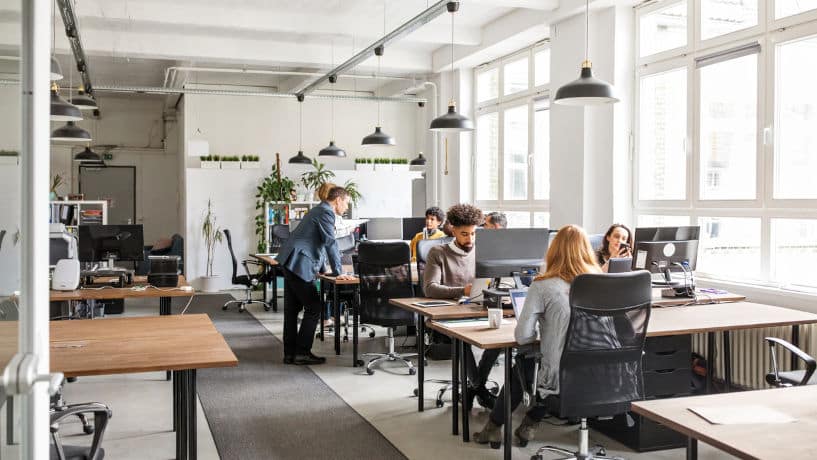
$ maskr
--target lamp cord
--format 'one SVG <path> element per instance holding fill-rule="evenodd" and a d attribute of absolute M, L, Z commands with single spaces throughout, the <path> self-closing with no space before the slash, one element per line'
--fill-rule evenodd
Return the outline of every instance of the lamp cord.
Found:
<path fill-rule="evenodd" d="M 303 102 L 299 101 L 299 152 L 302 152 L 302 114 Z"/>
<path fill-rule="evenodd" d="M 334 123 L 335 105 L 335 84 L 336 83 L 332 83 L 331 90 L 331 137 L 330 141 L 334 141 L 335 139 Z M 334 70 L 334 38 L 331 43 L 331 51 L 332 67 Z M 335 82 L 337 81 L 337 75 L 335 75 Z"/>
<path fill-rule="evenodd" d="M 585 28 L 585 62 L 589 60 L 589 0 L 586 0 Z"/>
<path fill-rule="evenodd" d="M 454 10 L 451 13 L 451 96 L 451 100 L 453 103 L 454 99 L 454 84 L 455 80 L 454 75 Z"/>

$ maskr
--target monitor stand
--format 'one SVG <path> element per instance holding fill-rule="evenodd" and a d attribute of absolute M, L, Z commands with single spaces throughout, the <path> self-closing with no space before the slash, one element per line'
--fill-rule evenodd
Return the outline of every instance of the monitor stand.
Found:
<path fill-rule="evenodd" d="M 101 277 L 105 277 L 118 278 L 117 286 L 122 287 L 133 284 L 134 270 L 115 266 L 115 259 L 109 258 L 104 266 L 96 266 L 90 270 L 86 270 L 82 272 L 82 279 L 84 280 L 84 284 L 89 285 L 94 284 L 94 278 Z"/>
<path fill-rule="evenodd" d="M 654 279 L 652 281 L 652 287 L 664 288 L 673 287 L 673 288 L 681 286 L 684 284 L 678 281 L 672 280 L 671 273 L 668 267 L 662 271 L 663 279 L 659 281 Z"/>

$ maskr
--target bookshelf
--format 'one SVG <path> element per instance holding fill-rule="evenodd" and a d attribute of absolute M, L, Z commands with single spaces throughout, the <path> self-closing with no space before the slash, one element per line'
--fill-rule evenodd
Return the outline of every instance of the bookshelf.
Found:
<path fill-rule="evenodd" d="M 108 216 L 107 209 L 108 205 L 107 201 L 101 200 L 85 200 L 81 201 L 50 201 L 50 223 L 63 223 L 70 232 L 76 233 L 78 225 L 107 225 Z"/>
<path fill-rule="evenodd" d="M 270 252 L 272 248 L 272 239 L 273 241 L 272 229 L 273 225 L 280 224 L 290 224 L 290 222 L 300 220 L 313 207 L 321 203 L 318 201 L 282 202 L 277 201 L 275 202 L 269 202 L 265 203 L 265 231 L 266 251 Z"/>

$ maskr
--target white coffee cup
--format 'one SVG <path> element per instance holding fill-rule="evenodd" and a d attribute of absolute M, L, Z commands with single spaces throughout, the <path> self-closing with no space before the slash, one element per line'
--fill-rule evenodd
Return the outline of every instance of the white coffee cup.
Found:
<path fill-rule="evenodd" d="M 502 322 L 503 310 L 500 308 L 488 308 L 488 322 L 489 328 L 495 329 L 499 328 Z"/>

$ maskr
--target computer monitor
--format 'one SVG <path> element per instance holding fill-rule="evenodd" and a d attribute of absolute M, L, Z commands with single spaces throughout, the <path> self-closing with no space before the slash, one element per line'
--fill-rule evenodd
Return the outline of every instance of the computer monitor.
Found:
<path fill-rule="evenodd" d="M 548 245 L 548 230 L 542 228 L 528 229 L 477 229 L 475 246 L 476 272 L 475 277 L 480 278 L 493 278 L 510 277 L 515 272 L 539 268 L 543 261 Z"/>
<path fill-rule="evenodd" d="M 411 240 L 418 233 L 422 232 L 425 227 L 425 217 L 406 217 L 402 219 L 402 238 L 405 240 Z"/>
<path fill-rule="evenodd" d="M 656 274 L 663 274 L 664 282 L 655 284 L 674 285 L 679 284 L 671 280 L 671 272 L 691 272 L 696 269 L 700 227 L 663 227 L 637 228 L 635 232 L 636 237 L 632 265 L 633 270 L 646 270 Z"/>
<path fill-rule="evenodd" d="M 361 230 L 368 240 L 399 240 L 403 239 L 403 235 L 402 218 L 369 218 L 365 225 L 365 229 L 361 225 Z"/>
<path fill-rule="evenodd" d="M 79 242 L 78 247 L 78 254 L 80 262 L 94 262 L 110 260 L 125 261 L 144 261 L 143 225 L 80 225 L 78 229 Z"/>

